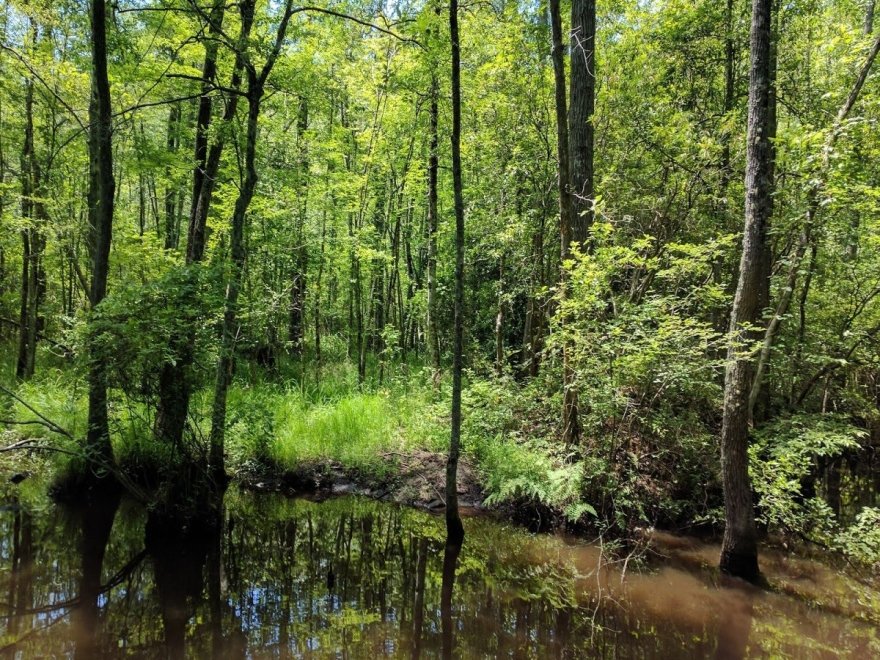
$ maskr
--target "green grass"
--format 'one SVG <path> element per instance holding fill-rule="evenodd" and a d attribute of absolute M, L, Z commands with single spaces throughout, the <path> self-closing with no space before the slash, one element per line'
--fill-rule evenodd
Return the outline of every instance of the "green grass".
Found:
<path fill-rule="evenodd" d="M 75 437 L 80 437 L 85 434 L 87 423 L 87 391 L 84 384 L 71 377 L 67 373 L 53 369 L 41 372 L 32 380 L 15 386 L 14 390 L 19 398 L 28 404 L 10 398 L 8 402 L 11 418 L 20 422 L 31 421 L 41 421 L 40 414 Z M 16 432 L 23 437 L 31 438 L 48 437 L 52 434 L 44 425 L 38 423 L 16 425 Z M 30 410 L 28 406 L 37 411 L 39 415 Z"/>
<path fill-rule="evenodd" d="M 448 384 L 444 384 L 443 397 L 434 392 L 428 372 L 418 364 L 388 363 L 381 388 L 375 378 L 359 387 L 356 364 L 344 359 L 324 364 L 319 372 L 305 360 L 282 363 L 274 379 L 264 372 L 252 373 L 251 365 L 244 364 L 228 398 L 226 444 L 229 470 L 233 473 L 260 464 L 293 471 L 304 463 L 335 463 L 368 476 L 385 477 L 398 454 L 416 449 L 445 451 L 448 443 Z M 152 417 L 145 404 L 130 401 L 119 391 L 110 391 L 111 437 L 117 462 L 127 473 L 151 475 L 177 460 L 169 447 L 156 442 L 152 434 Z M 87 390 L 84 380 L 73 370 L 44 369 L 27 383 L 10 384 L 24 401 L 77 439 L 85 438 L 87 422 Z M 205 387 L 193 392 L 191 414 L 196 438 L 205 442 L 210 431 L 211 387 Z M 23 437 L 50 437 L 57 446 L 76 451 L 79 444 L 48 430 L 44 425 L 15 425 L 13 431 Z M 23 405 L 7 397 L 3 417 L 20 421 L 38 418 Z M 75 472 L 79 461 L 66 455 L 55 456 L 58 469 Z"/>
<path fill-rule="evenodd" d="M 439 435 L 428 391 L 416 390 L 407 392 L 384 390 L 360 392 L 356 388 L 334 389 L 334 396 L 316 400 L 313 392 L 306 391 L 295 384 L 287 388 L 262 384 L 250 387 L 239 386 L 230 391 L 229 422 L 227 445 L 233 469 L 251 459 L 265 460 L 284 470 L 292 470 L 303 463 L 336 462 L 347 468 L 371 474 L 384 474 L 396 454 L 415 448 L 435 448 Z"/>
<path fill-rule="evenodd" d="M 297 400 L 289 396 L 276 411 L 276 432 L 271 448 L 272 456 L 281 465 L 292 466 L 304 461 L 334 460 L 348 467 L 367 469 L 375 466 L 387 452 L 403 451 L 405 442 L 401 434 L 401 418 L 387 397 L 375 394 L 355 394 L 331 403 L 304 408 Z"/>

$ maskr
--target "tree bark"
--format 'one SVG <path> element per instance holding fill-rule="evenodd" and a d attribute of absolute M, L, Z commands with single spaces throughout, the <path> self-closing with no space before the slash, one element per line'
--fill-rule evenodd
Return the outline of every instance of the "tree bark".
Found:
<path fill-rule="evenodd" d="M 291 6 L 293 0 L 287 0 L 282 18 L 279 24 L 274 45 L 259 73 L 246 54 L 249 34 L 254 21 L 255 0 L 244 0 L 240 5 L 242 38 L 239 42 L 239 55 L 248 77 L 247 101 L 248 108 L 244 164 L 245 176 L 236 201 L 231 222 L 230 250 L 231 254 L 230 273 L 226 289 L 220 351 L 217 365 L 210 437 L 208 467 L 215 486 L 224 487 L 226 481 L 224 451 L 227 395 L 234 371 L 234 357 L 237 323 L 238 299 L 246 255 L 245 248 L 245 228 L 246 216 L 255 191 L 258 179 L 255 162 L 259 115 L 266 82 L 275 64 L 285 37 L 292 11 Z"/>
<path fill-rule="evenodd" d="M 314 321 L 315 343 L 315 357 L 318 373 L 320 374 L 322 359 L 321 334 L 321 311 L 322 285 L 325 257 L 325 246 L 327 213 L 325 208 L 322 214 L 320 250 L 315 290 L 315 306 Z"/>
<path fill-rule="evenodd" d="M 245 220 L 257 183 L 255 160 L 258 116 L 263 92 L 254 78 L 249 85 L 247 131 L 245 153 L 245 177 L 235 204 L 231 222 L 230 247 L 231 257 L 230 272 L 226 288 L 220 350 L 217 364 L 211 428 L 209 442 L 209 466 L 213 482 L 218 485 L 225 485 L 225 468 L 224 453 L 227 395 L 234 373 L 234 355 L 237 331 L 237 321 L 238 299 L 245 259 Z M 253 6 L 249 1 L 241 4 L 243 19 L 253 21 Z"/>
<path fill-rule="evenodd" d="M 35 152 L 33 112 L 34 87 L 32 78 L 26 78 L 25 83 L 25 130 L 21 161 L 21 204 L 22 218 L 27 225 L 21 230 L 22 246 L 22 259 L 18 355 L 16 365 L 16 377 L 22 381 L 33 376 L 35 368 L 36 347 L 41 331 L 40 307 L 45 293 L 45 272 L 43 266 L 43 256 L 45 245 L 45 226 L 46 216 L 44 204 L 39 198 L 43 194 L 41 170 Z M 37 26 L 32 21 L 31 26 L 35 43 L 37 38 Z"/>
<path fill-rule="evenodd" d="M 497 299 L 497 310 L 495 322 L 495 365 L 496 377 L 500 377 L 503 375 L 505 358 L 504 351 L 504 270 L 505 261 L 503 253 L 499 261 L 499 275 Z"/>
<path fill-rule="evenodd" d="M 177 212 L 178 205 L 177 201 L 179 193 L 177 192 L 178 182 L 172 180 L 172 168 L 167 166 L 165 172 L 166 181 L 165 200 L 165 228 L 164 245 L 165 249 L 177 249 L 179 242 L 180 222 Z M 176 154 L 179 146 L 179 140 L 181 115 L 179 102 L 170 105 L 167 127 L 166 146 L 169 154 Z"/>
<path fill-rule="evenodd" d="M 460 448 L 463 351 L 464 257 L 465 231 L 460 142 L 461 124 L 460 46 L 458 24 L 458 0 L 451 0 L 449 14 L 451 48 L 452 114 L 451 148 L 455 219 L 455 276 L 453 342 L 453 371 L 450 444 L 446 468 L 446 512 L 447 544 L 460 545 L 464 537 L 464 529 L 458 512 L 457 473 Z"/>
<path fill-rule="evenodd" d="M 106 27 L 106 0 L 91 0 L 90 7 L 92 62 L 92 95 L 89 110 L 90 119 L 89 148 L 90 159 L 89 194 L 90 243 L 92 250 L 92 274 L 89 300 L 93 314 L 106 295 L 114 209 L 115 189 L 112 155 L 112 114 L 107 62 Z M 91 335 L 89 343 L 88 402 L 88 424 L 86 451 L 93 466 L 109 465 L 112 461 L 112 449 L 109 437 L 106 372 L 103 357 L 97 349 L 95 337 Z"/>
<path fill-rule="evenodd" d="M 299 180 L 297 188 L 299 206 L 296 229 L 293 270 L 290 305 L 288 338 L 293 353 L 298 354 L 302 351 L 304 339 L 304 314 L 306 291 L 307 252 L 305 242 L 305 225 L 307 213 L 309 182 L 309 157 L 304 135 L 308 127 L 308 102 L 305 96 L 301 97 L 297 122 L 297 137 Z"/>
<path fill-rule="evenodd" d="M 202 261 L 204 255 L 206 225 L 225 142 L 223 132 L 208 148 L 207 135 L 211 117 L 211 94 L 215 85 L 217 49 L 216 36 L 222 22 L 224 2 L 214 4 L 209 20 L 209 38 L 206 42 L 202 81 L 202 95 L 199 106 L 196 131 L 194 180 L 187 234 L 186 265 L 191 266 Z M 169 340 L 171 351 L 177 358 L 162 364 L 159 377 L 158 406 L 155 425 L 157 438 L 179 448 L 181 444 L 188 414 L 191 393 L 190 370 L 196 349 L 194 319 L 185 317 L 181 321 L 181 327 Z M 227 101 L 222 120 L 224 125 L 230 123 L 236 115 L 243 64 L 243 52 L 238 52 L 236 56 L 230 83 L 231 94 Z M 198 294 L 195 273 L 188 272 L 180 298 L 193 307 Z M 239 43 L 246 43 L 251 27 L 242 23 L 239 35 Z"/>
<path fill-rule="evenodd" d="M 428 164 L 427 252 L 427 302 L 426 339 L 431 362 L 434 372 L 433 379 L 435 386 L 439 385 L 440 361 L 440 351 L 437 321 L 437 242 L 438 220 L 438 103 L 439 87 L 436 74 L 432 73 L 431 79 L 429 116 L 430 130 Z"/>
<path fill-rule="evenodd" d="M 571 188 L 572 204 L 572 240 L 581 245 L 587 245 L 590 230 L 594 217 L 594 132 L 593 117 L 595 105 L 595 58 L 596 12 L 595 0 L 573 0 L 571 12 L 571 72 L 570 102 L 568 115 Z"/>
<path fill-rule="evenodd" d="M 559 0 L 549 0 L 552 46 L 551 55 L 553 64 L 555 89 L 555 106 L 557 125 L 558 184 L 561 252 L 560 296 L 566 297 L 567 278 L 565 272 L 565 264 L 572 256 L 571 248 L 572 242 L 576 240 L 573 225 L 573 207 L 570 189 L 571 175 L 569 159 L 569 138 L 563 41 Z M 564 443 L 570 446 L 576 445 L 580 439 L 580 428 L 578 410 L 578 395 L 575 385 L 575 376 L 571 361 L 571 348 L 569 340 L 563 340 L 563 386 L 562 435 Z"/>
<path fill-rule="evenodd" d="M 216 0 L 208 17 L 208 38 L 205 42 L 205 55 L 202 71 L 202 90 L 199 100 L 196 120 L 194 153 L 196 166 L 193 171 L 193 184 L 191 198 L 191 210 L 187 244 L 188 262 L 192 253 L 197 252 L 198 247 L 196 243 L 198 231 L 197 224 L 194 220 L 194 214 L 202 193 L 202 186 L 209 173 L 206 171 L 208 151 L 208 131 L 211 120 L 213 105 L 213 91 L 217 70 L 217 59 L 219 44 L 218 33 L 221 29 L 225 11 L 225 1 Z"/>
<path fill-rule="evenodd" d="M 763 270 L 762 264 L 766 243 L 766 229 L 772 210 L 772 155 L 770 141 L 771 36 L 772 0 L 753 0 L 750 46 L 751 57 L 745 186 L 746 191 L 744 232 L 738 282 L 730 322 L 728 359 L 725 379 L 723 417 L 721 439 L 721 461 L 725 506 L 725 530 L 719 566 L 724 572 L 752 581 L 759 578 L 757 540 L 748 463 L 749 415 L 749 395 L 753 379 L 754 357 L 744 346 L 754 338 L 747 328 L 759 320 Z"/>

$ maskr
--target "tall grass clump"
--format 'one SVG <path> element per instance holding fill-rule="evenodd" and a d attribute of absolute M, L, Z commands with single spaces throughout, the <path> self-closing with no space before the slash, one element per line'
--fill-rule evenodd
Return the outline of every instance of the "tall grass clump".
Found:
<path fill-rule="evenodd" d="M 305 465 L 337 463 L 346 469 L 372 476 L 384 476 L 392 467 L 400 453 L 417 448 L 433 449 L 441 442 L 429 393 L 416 388 L 403 392 L 397 389 L 358 390 L 356 380 L 350 384 L 346 373 L 341 373 L 341 381 L 328 377 L 322 378 L 320 383 L 296 381 L 283 385 L 267 383 L 247 384 L 239 383 L 229 392 L 227 443 L 230 467 L 235 471 L 253 467 L 259 469 L 274 467 L 283 471 L 294 471 Z"/>
<path fill-rule="evenodd" d="M 54 369 L 40 372 L 32 380 L 18 384 L 14 391 L 21 401 L 10 398 L 10 418 L 19 422 L 42 421 L 28 406 L 75 438 L 84 437 L 87 425 L 87 390 L 83 383 L 63 372 Z M 15 424 L 16 434 L 28 438 L 58 437 L 44 425 L 39 423 L 29 424 Z"/>
<path fill-rule="evenodd" d="M 372 473 L 381 472 L 390 452 L 399 452 L 404 448 L 399 411 L 395 410 L 387 396 L 364 393 L 352 395 L 334 402 L 305 407 L 300 399 L 288 396 L 275 411 L 275 434 L 270 451 L 273 459 L 283 467 L 292 468 L 304 462 L 335 461 L 348 468 Z"/>

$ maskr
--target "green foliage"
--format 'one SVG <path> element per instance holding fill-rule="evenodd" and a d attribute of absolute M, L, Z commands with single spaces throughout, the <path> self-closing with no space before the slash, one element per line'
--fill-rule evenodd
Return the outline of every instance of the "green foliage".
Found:
<path fill-rule="evenodd" d="M 496 438 L 484 441 L 476 450 L 476 457 L 485 479 L 485 486 L 488 496 L 485 501 L 488 506 L 505 502 L 533 502 L 563 513 L 568 520 L 575 522 L 587 514 L 597 516 L 594 506 L 580 500 L 582 485 L 582 464 L 575 462 L 565 462 L 554 457 L 546 443 L 534 442 L 518 444 Z"/>
<path fill-rule="evenodd" d="M 840 533 L 836 540 L 836 546 L 844 555 L 861 564 L 876 571 L 880 566 L 880 509 L 873 507 L 864 507 L 856 517 L 855 522 Z"/>
<path fill-rule="evenodd" d="M 31 407 L 75 438 L 80 437 L 85 433 L 87 421 L 86 390 L 83 383 L 68 373 L 51 370 L 39 374 L 37 378 L 19 385 L 16 390 L 17 395 Z M 25 424 L 17 427 L 17 432 L 26 437 L 37 438 L 51 435 L 55 441 L 60 439 L 49 431 L 45 426 L 38 424 Z M 23 422 L 38 420 L 37 416 L 21 403 L 17 401 L 11 404 L 13 419 Z"/>
<path fill-rule="evenodd" d="M 817 461 L 836 457 L 845 451 L 859 448 L 858 440 L 864 436 L 864 431 L 853 426 L 845 417 L 829 415 L 796 415 L 775 420 L 755 432 L 755 441 L 750 448 L 750 455 L 753 486 L 759 497 L 759 508 L 762 521 L 772 528 L 803 534 L 816 534 L 819 538 L 826 537 L 833 526 L 833 515 L 825 503 L 809 496 L 805 491 L 805 482 L 815 470 Z"/>
<path fill-rule="evenodd" d="M 335 392 L 332 398 L 314 398 L 314 391 L 268 385 L 237 385 L 230 390 L 229 401 L 227 447 L 233 471 L 250 462 L 292 471 L 302 464 L 322 464 L 339 463 L 342 467 L 378 477 L 386 474 L 399 452 L 418 447 L 435 448 L 430 432 L 436 432 L 430 415 L 426 415 L 429 404 L 421 391 L 394 391 L 360 392 L 328 383 L 324 392 Z"/>
<path fill-rule="evenodd" d="M 495 381 L 473 380 L 464 393 L 465 422 L 463 429 L 463 447 L 474 459 L 483 479 L 487 504 L 514 503 L 537 504 L 556 512 L 560 512 L 573 523 L 587 515 L 598 515 L 591 504 L 581 501 L 583 466 L 569 455 L 562 454 L 554 449 L 552 440 L 525 436 L 521 423 L 527 410 L 536 408 L 534 403 L 529 404 L 529 396 Z"/>

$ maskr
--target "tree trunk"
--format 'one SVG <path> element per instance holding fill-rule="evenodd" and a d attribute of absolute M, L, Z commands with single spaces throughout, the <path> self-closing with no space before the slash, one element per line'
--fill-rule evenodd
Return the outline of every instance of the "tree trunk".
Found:
<path fill-rule="evenodd" d="M 25 132 L 21 159 L 22 217 L 27 226 L 21 231 L 22 245 L 22 266 L 18 356 L 16 366 L 16 377 L 23 380 L 33 376 L 35 367 L 36 346 L 41 331 L 39 311 L 45 290 L 45 274 L 43 267 L 45 209 L 43 203 L 34 199 L 42 195 L 41 174 L 35 154 L 33 115 L 33 80 L 29 78 L 25 80 Z M 32 22 L 32 28 L 36 42 L 36 27 Z"/>
<path fill-rule="evenodd" d="M 772 0 L 753 0 L 751 31 L 751 59 L 747 140 L 745 224 L 738 282 L 732 310 L 729 335 L 730 342 L 725 380 L 723 416 L 721 439 L 721 460 L 725 507 L 725 531 L 720 560 L 721 571 L 752 581 L 758 580 L 757 538 L 748 462 L 749 418 L 749 395 L 753 379 L 754 355 L 743 353 L 744 344 L 754 339 L 746 328 L 759 320 L 763 271 L 762 264 L 766 243 L 766 229 L 772 210 L 772 155 L 770 142 L 771 36 Z"/>
<path fill-rule="evenodd" d="M 503 374 L 504 368 L 504 297 L 503 293 L 504 279 L 504 256 L 502 253 L 499 263 L 499 274 L 497 304 L 497 310 L 495 322 L 495 366 L 496 376 L 500 378 Z"/>
<path fill-rule="evenodd" d="M 455 218 L 455 277 L 453 343 L 453 371 L 450 444 L 446 468 L 446 482 L 445 486 L 446 508 L 447 544 L 460 545 L 464 537 L 464 529 L 458 512 L 457 474 L 460 446 L 463 350 L 464 260 L 464 248 L 465 234 L 460 143 L 461 125 L 460 49 L 458 25 L 458 0 L 451 0 L 449 14 L 451 46 L 452 116 L 451 147 Z"/>
<path fill-rule="evenodd" d="M 106 296 L 114 208 L 115 190 L 112 155 L 112 120 L 111 99 L 107 65 L 106 24 L 106 0 L 91 0 L 90 5 L 92 60 L 92 94 L 89 110 L 90 127 L 89 138 L 90 169 L 89 176 L 89 212 L 92 255 L 92 274 L 89 300 L 93 312 Z M 91 336 L 89 341 L 88 402 L 88 424 L 86 451 L 94 466 L 109 465 L 112 461 L 112 450 L 109 436 L 106 375 L 104 361 L 97 348 L 95 336 Z"/>
<path fill-rule="evenodd" d="M 220 351 L 217 365 L 210 437 L 209 463 L 212 479 L 216 485 L 225 485 L 225 473 L 224 450 L 227 395 L 234 373 L 234 355 L 237 331 L 238 299 L 245 259 L 245 220 L 257 183 L 255 160 L 258 120 L 263 91 L 256 80 L 255 74 L 251 74 L 252 80 L 249 85 L 247 131 L 245 153 L 245 177 L 236 200 L 231 223 L 230 244 L 231 260 L 229 277 L 226 289 Z M 243 20 L 253 20 L 253 7 L 246 1 L 242 6 Z"/>
<path fill-rule="evenodd" d="M 233 377 L 235 341 L 237 330 L 238 298 L 245 261 L 245 220 L 258 180 L 255 162 L 259 114 L 266 81 L 274 66 L 284 39 L 291 14 L 291 0 L 287 0 L 273 48 L 258 75 L 253 63 L 245 60 L 249 34 L 254 21 L 255 0 L 245 0 L 240 5 L 242 37 L 238 46 L 238 56 L 248 75 L 248 114 L 244 162 L 245 176 L 235 204 L 231 225 L 230 249 L 231 253 L 231 268 L 226 291 L 220 351 L 217 365 L 210 437 L 208 467 L 215 487 L 225 487 L 226 480 L 224 454 L 227 393 Z"/>
<path fill-rule="evenodd" d="M 304 315 L 306 287 L 307 252 L 305 242 L 305 224 L 306 220 L 309 184 L 309 158 L 304 134 L 308 127 L 308 102 L 305 96 L 301 96 L 297 124 L 297 137 L 299 180 L 297 188 L 299 206 L 297 219 L 291 292 L 288 337 L 292 351 L 297 355 L 302 351 L 304 338 Z"/>
<path fill-rule="evenodd" d="M 202 91 L 199 100 L 196 119 L 194 152 L 195 166 L 193 173 L 193 185 L 191 197 L 191 209 L 190 226 L 188 230 L 188 254 L 194 251 L 193 239 L 194 227 L 193 216 L 202 192 L 202 186 L 208 173 L 206 171 L 208 152 L 208 131 L 211 120 L 213 104 L 213 91 L 217 70 L 217 59 L 219 43 L 218 34 L 221 29 L 225 11 L 225 3 L 221 0 L 216 0 L 209 15 L 208 38 L 205 42 L 205 56 L 203 64 L 201 81 Z"/>
<path fill-rule="evenodd" d="M 736 49 L 734 39 L 734 13 L 735 5 L 734 0 L 727 0 L 725 19 L 725 84 L 723 104 L 723 110 L 725 121 L 730 112 L 734 109 L 735 95 L 735 59 Z M 720 197 L 726 200 L 730 180 L 733 174 L 731 166 L 731 132 L 724 129 L 720 136 L 722 147 L 720 170 L 721 179 L 720 186 Z M 725 201 L 725 207 L 729 206 Z"/>
<path fill-rule="evenodd" d="M 22 229 L 21 233 L 22 245 L 22 260 L 19 317 L 19 333 L 18 352 L 16 364 L 16 379 L 23 380 L 29 377 L 28 367 L 30 351 L 29 344 L 28 313 L 30 306 L 30 297 L 31 285 L 30 281 L 31 243 L 31 233 L 29 229 Z M 23 190 L 22 207 L 30 203 L 25 201 L 30 195 L 26 197 Z M 24 220 L 28 218 L 23 208 L 22 215 Z"/>
<path fill-rule="evenodd" d="M 433 379 L 435 386 L 439 385 L 440 361 L 440 351 L 437 321 L 437 242 L 438 220 L 438 194 L 437 190 L 438 176 L 438 83 L 436 74 L 432 74 L 430 92 L 430 128 L 428 170 L 427 249 L 427 302 L 426 339 L 431 362 L 434 372 Z"/>
<path fill-rule="evenodd" d="M 316 279 L 315 302 L 314 324 L 315 338 L 315 358 L 318 371 L 320 373 L 322 357 L 321 338 L 321 313 L 322 281 L 324 268 L 326 227 L 327 214 L 325 209 L 322 214 L 320 254 Z"/>
<path fill-rule="evenodd" d="M 545 284 L 544 273 L 544 238 L 545 220 L 542 214 L 539 225 L 532 235 L 532 261 L 528 303 L 524 325 L 523 348 L 523 360 L 522 365 L 523 371 L 533 378 L 538 375 L 540 365 L 544 322 L 544 301 L 541 292 Z"/>
<path fill-rule="evenodd" d="M 570 104 L 568 114 L 572 211 L 572 239 L 580 245 L 586 245 L 594 216 L 594 133 L 593 116 L 595 104 L 595 58 L 596 12 L 595 0 L 573 0 L 571 12 L 571 73 Z"/>
<path fill-rule="evenodd" d="M 187 267 L 200 262 L 204 256 L 206 224 L 225 143 L 222 131 L 208 149 L 207 134 L 211 116 L 211 95 L 215 85 L 217 48 L 216 39 L 209 39 L 206 43 L 202 80 L 202 95 L 199 106 L 196 131 L 194 182 L 188 226 L 186 257 Z M 157 438 L 178 448 L 181 444 L 188 414 L 191 391 L 190 370 L 195 354 L 195 340 L 194 319 L 183 317 L 179 330 L 173 333 L 169 340 L 171 351 L 176 359 L 163 363 L 159 377 L 158 406 L 155 425 Z M 227 125 L 236 115 L 244 54 L 238 52 L 233 69 L 230 86 L 233 91 L 227 101 L 222 120 Z M 194 306 L 198 293 L 195 273 L 189 272 L 184 282 L 184 288 L 180 295 L 182 302 Z M 210 17 L 209 36 L 216 36 L 223 18 L 223 1 L 214 5 Z M 240 43 L 246 43 L 251 26 L 242 24 L 239 37 Z"/>
<path fill-rule="evenodd" d="M 570 187 L 571 176 L 569 162 L 569 143 L 564 54 L 559 0 L 549 0 L 552 43 L 551 57 L 553 62 L 555 89 L 555 105 L 557 129 L 558 186 L 559 202 L 561 253 L 560 295 L 564 297 L 566 292 L 565 262 L 571 258 L 571 245 L 575 238 L 573 226 L 573 208 Z M 570 342 L 566 340 L 563 344 L 563 388 L 562 433 L 565 444 L 572 446 L 576 445 L 580 438 L 580 429 L 578 411 L 578 396 L 574 381 L 574 372 L 571 362 L 571 351 Z"/>
<path fill-rule="evenodd" d="M 179 193 L 177 192 L 178 182 L 172 180 L 172 169 L 170 165 L 165 170 L 166 183 L 165 200 L 165 228 L 164 245 L 165 249 L 176 249 L 179 243 L 180 223 L 177 211 L 178 205 L 177 201 Z M 169 109 L 166 144 L 169 154 L 176 154 L 179 146 L 180 120 L 180 103 L 172 103 Z"/>

